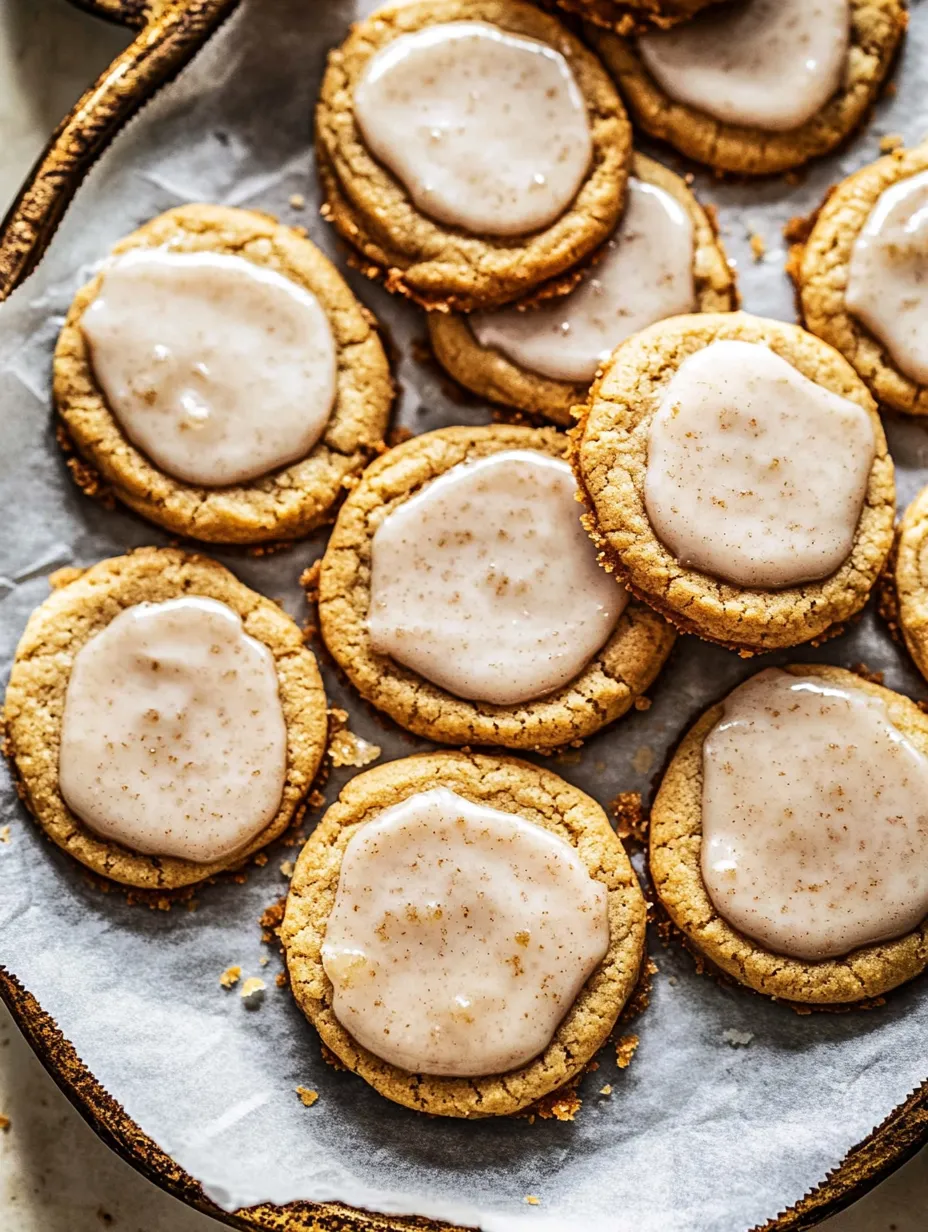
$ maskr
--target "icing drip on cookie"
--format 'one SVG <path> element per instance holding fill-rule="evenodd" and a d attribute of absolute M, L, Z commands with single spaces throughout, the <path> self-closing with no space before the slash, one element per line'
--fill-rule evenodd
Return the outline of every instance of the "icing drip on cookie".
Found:
<path fill-rule="evenodd" d="M 840 87 L 848 58 L 850 26 L 849 0 L 745 0 L 710 11 L 669 31 L 644 35 L 639 41 L 639 51 L 649 72 L 672 99 L 724 122 L 769 131 L 795 130 L 816 115 Z"/>
<path fill-rule="evenodd" d="M 394 39 L 371 58 L 354 92 L 354 114 L 368 149 L 403 182 L 416 206 L 428 216 L 476 234 L 522 235 L 550 224 L 569 206 L 587 173 L 592 157 L 592 140 L 585 102 L 567 60 L 559 51 L 538 40 L 511 34 L 487 23 L 466 21 L 435 25 Z"/>
<path fill-rule="evenodd" d="M 608 951 L 609 931 L 605 887 L 591 878 L 575 849 L 565 840 L 518 815 L 475 804 L 444 788 L 436 788 L 396 804 L 356 830 L 345 848 L 334 906 L 327 922 L 321 960 L 333 987 L 333 1008 L 338 1021 L 362 1045 L 387 1062 L 410 1072 L 462 1077 L 503 1073 L 527 1063 L 545 1048 L 584 984 Z"/>
<path fill-rule="evenodd" d="M 579 288 L 569 295 L 526 312 L 512 309 L 470 315 L 469 321 L 480 346 L 497 349 L 521 367 L 553 379 L 590 383 L 598 367 L 621 341 L 655 321 L 692 310 L 695 305 L 693 262 L 693 224 L 686 210 L 672 195 L 657 186 L 631 179 L 626 209 L 620 228 Z"/>
<path fill-rule="evenodd" d="M 841 956 L 859 947 L 897 937 L 917 928 L 928 914 L 928 759 L 891 723 L 882 700 L 854 688 L 837 687 L 818 677 L 798 677 L 770 668 L 749 680 L 726 699 L 723 717 L 710 733 L 703 747 L 702 877 L 716 909 L 730 924 L 778 953 L 811 960 Z"/>
<path fill-rule="evenodd" d="M 845 561 L 851 552 L 875 453 L 875 437 L 870 417 L 860 406 L 811 381 L 765 345 L 722 339 L 687 357 L 667 384 L 649 431 L 645 494 L 646 511 L 655 533 L 681 563 L 742 587 L 785 588 L 830 575 Z"/>
<path fill-rule="evenodd" d="M 392 511 L 377 529 L 372 544 L 369 628 L 373 647 L 459 697 L 506 706 L 538 698 L 568 683 L 584 668 L 610 636 L 627 602 L 627 593 L 597 565 L 595 549 L 582 528 L 572 472 L 565 462 L 529 450 L 512 450 L 456 465 Z"/>
<path fill-rule="evenodd" d="M 180 253 L 163 250 L 135 250 L 119 257 L 105 269 L 101 288 L 80 321 L 90 352 L 93 370 L 110 409 L 127 436 L 165 473 L 185 482 L 210 487 L 247 482 L 304 457 L 323 434 L 334 402 L 336 386 L 336 347 L 327 316 L 314 294 L 274 271 L 237 256 L 213 252 Z"/>
<path fill-rule="evenodd" d="M 247 635 L 237 614 L 220 601 L 188 596 L 159 603 L 142 603 L 124 610 L 80 648 L 68 682 L 63 718 L 59 766 L 59 786 L 66 803 L 96 834 L 137 852 L 205 863 L 224 859 L 242 849 L 269 824 L 278 811 L 286 775 L 287 735 L 273 656 L 262 643 Z"/>
<path fill-rule="evenodd" d="M 845 297 L 848 308 L 883 343 L 902 372 L 920 384 L 928 384 L 928 172 L 923 172 L 893 184 L 881 194 L 854 245 Z"/>

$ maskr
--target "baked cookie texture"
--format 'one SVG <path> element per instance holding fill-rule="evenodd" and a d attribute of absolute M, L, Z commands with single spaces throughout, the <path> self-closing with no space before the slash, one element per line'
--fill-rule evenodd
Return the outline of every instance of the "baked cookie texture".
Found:
<path fill-rule="evenodd" d="M 705 740 L 724 712 L 721 702 L 707 710 L 683 738 L 667 769 L 652 808 L 650 824 L 650 867 L 653 884 L 672 921 L 682 932 L 687 943 L 735 980 L 761 993 L 786 1000 L 821 1005 L 851 1003 L 878 996 L 916 976 L 928 965 L 928 923 L 896 940 L 860 948 L 839 959 L 812 961 L 792 958 L 764 949 L 760 943 L 743 935 L 719 916 L 705 889 L 700 870 L 702 800 L 702 749 Z M 928 752 L 928 718 L 912 700 L 836 667 L 803 663 L 783 669 L 797 676 L 816 676 L 840 686 L 862 690 L 882 699 L 890 719 L 922 752 Z"/>
<path fill-rule="evenodd" d="M 102 482 L 122 503 L 171 532 L 202 541 L 224 543 L 256 543 L 301 537 L 329 518 L 347 483 L 357 474 L 383 440 L 393 399 L 393 386 L 387 359 L 371 315 L 356 299 L 332 263 L 309 241 L 265 214 L 201 203 L 177 207 L 155 218 L 115 246 L 113 256 L 141 248 L 166 248 L 176 252 L 216 252 L 236 255 L 277 272 L 313 293 L 325 310 L 336 341 L 338 365 L 336 399 L 325 432 L 306 457 L 272 473 L 241 484 L 214 488 L 192 485 L 162 472 L 125 436 L 94 378 L 90 354 L 80 327 L 81 317 L 99 292 L 103 275 L 99 275 L 77 293 L 60 334 L 54 356 L 53 395 L 67 438 L 96 474 L 78 473 L 78 482 L 93 492 Z"/>
<path fill-rule="evenodd" d="M 343 45 L 330 54 L 316 113 L 317 166 L 326 198 L 323 211 L 342 236 L 361 253 L 363 272 L 430 309 L 466 311 L 506 303 L 571 270 L 609 237 L 621 213 L 631 155 L 631 127 L 613 83 L 595 55 L 551 15 L 522 0 L 417 0 L 381 10 L 356 26 Z M 429 218 L 416 208 L 401 183 L 368 152 L 353 115 L 353 91 L 369 59 L 395 38 L 430 26 L 462 20 L 487 22 L 512 33 L 529 36 L 557 48 L 568 61 L 587 104 L 593 145 L 593 163 L 570 208 L 546 228 L 519 237 L 481 237 Z"/>
<path fill-rule="evenodd" d="M 162 890 L 181 888 L 243 863 L 248 857 L 282 834 L 301 811 L 301 804 L 318 770 L 327 743 L 327 701 L 314 655 L 303 643 L 300 629 L 275 603 L 249 589 L 215 561 L 175 549 L 142 548 L 130 554 L 106 560 L 83 571 L 68 569 L 52 577 L 53 592 L 30 617 L 17 649 L 5 700 L 6 752 L 24 802 L 47 837 L 93 871 L 131 887 Z M 269 825 L 241 853 L 211 864 L 200 864 L 178 858 L 144 855 L 97 836 L 66 805 L 58 786 L 58 764 L 63 710 L 72 665 L 78 651 L 124 609 L 142 602 L 161 602 L 185 595 L 206 596 L 225 603 L 242 618 L 245 632 L 264 644 L 274 656 L 287 732 L 287 773 L 279 810 Z"/>
<path fill-rule="evenodd" d="M 601 562 L 628 588 L 682 630 L 746 654 L 790 646 L 826 636 L 863 607 L 892 546 L 895 503 L 894 471 L 877 410 L 865 386 L 843 356 L 800 327 L 739 312 L 680 316 L 649 327 L 619 347 L 594 385 L 571 436 L 571 460 L 588 507 L 584 523 L 601 553 Z M 836 572 L 822 580 L 780 590 L 741 588 L 680 564 L 653 532 L 645 507 L 644 492 L 649 426 L 673 373 L 688 356 L 722 338 L 765 344 L 808 378 L 863 407 L 871 417 L 877 449 L 851 554 Z"/>
<path fill-rule="evenodd" d="M 928 488 L 924 488 L 910 504 L 902 519 L 897 532 L 892 579 L 895 592 L 895 624 L 901 632 L 906 645 L 921 674 L 928 680 Z"/>
<path fill-rule="evenodd" d="M 556 457 L 565 456 L 566 438 L 553 430 L 497 425 L 488 427 L 452 427 L 421 435 L 391 450 L 369 467 L 341 510 L 324 556 L 318 583 L 318 608 L 321 633 L 328 649 L 362 697 L 406 729 L 429 740 L 456 745 L 492 745 L 544 752 L 584 739 L 627 711 L 656 677 L 676 638 L 671 626 L 647 606 L 631 601 L 622 614 L 612 636 L 579 676 L 564 687 L 537 700 L 506 706 L 465 700 L 452 695 L 411 670 L 374 651 L 366 624 L 370 605 L 371 544 L 375 532 L 390 513 L 430 481 L 460 463 L 509 449 L 531 449 Z"/>
<path fill-rule="evenodd" d="M 795 282 L 803 321 L 807 328 L 839 350 L 854 367 L 878 402 L 896 411 L 916 415 L 928 415 L 928 389 L 903 373 L 881 341 L 849 311 L 845 299 L 854 244 L 881 194 L 892 185 L 928 169 L 928 141 L 907 151 L 900 149 L 851 175 L 830 191 L 812 222 L 808 238 L 792 247 L 788 268 Z"/>
<path fill-rule="evenodd" d="M 358 775 L 345 786 L 301 851 L 290 886 L 281 934 L 293 995 L 325 1044 L 349 1068 L 387 1098 L 411 1108 L 436 1115 L 471 1118 L 512 1114 L 564 1084 L 580 1072 L 608 1037 L 637 980 L 644 952 L 646 905 L 628 857 L 598 803 L 554 774 L 516 759 L 445 752 L 422 754 L 382 765 Z M 497 1076 L 454 1078 L 412 1074 L 386 1062 L 359 1045 L 337 1020 L 332 1009 L 332 986 L 322 966 L 321 950 L 334 901 L 345 847 L 357 829 L 392 805 L 437 786 L 447 787 L 469 801 L 516 814 L 563 838 L 575 848 L 591 876 L 606 886 L 610 932 L 609 952 L 582 989 L 545 1050 L 525 1067 Z"/>
<path fill-rule="evenodd" d="M 480 346 L 464 314 L 431 313 L 427 316 L 431 345 L 438 361 L 458 382 L 481 397 L 498 404 L 543 417 L 561 426 L 572 423 L 571 408 L 585 398 L 589 385 L 553 379 L 521 367 L 498 350 Z M 631 172 L 637 179 L 665 190 L 681 204 L 690 216 L 694 229 L 694 269 L 697 306 L 700 312 L 719 312 L 733 310 L 739 305 L 736 279 L 719 236 L 713 213 L 703 208 L 683 179 L 659 163 L 640 154 L 635 154 Z"/>
<path fill-rule="evenodd" d="M 639 33 L 655 28 L 668 28 L 693 17 L 699 12 L 721 0 L 555 0 L 561 8 L 577 15 L 594 24 L 611 30 L 620 35 Z"/>
<path fill-rule="evenodd" d="M 648 135 L 665 141 L 686 156 L 715 169 L 745 175 L 767 175 L 795 168 L 834 149 L 861 124 L 870 108 L 877 99 L 907 25 L 907 11 L 903 0 L 849 0 L 851 15 L 850 43 L 843 83 L 835 95 L 820 112 L 794 130 L 775 132 L 727 123 L 671 98 L 649 73 L 633 42 L 591 27 L 589 37 L 616 81 L 635 123 Z"/>

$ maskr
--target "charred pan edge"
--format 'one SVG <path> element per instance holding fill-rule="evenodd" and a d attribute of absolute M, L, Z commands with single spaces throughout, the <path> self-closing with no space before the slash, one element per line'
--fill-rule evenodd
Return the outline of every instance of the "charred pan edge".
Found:
<path fill-rule="evenodd" d="M 86 172 L 127 120 L 189 62 L 213 32 L 237 6 L 240 0 L 71 0 L 77 7 L 139 29 L 141 34 L 86 93 L 56 131 L 0 227 L 0 302 L 29 275 L 38 263 Z M 214 1206 L 200 1185 L 145 1135 L 81 1062 L 72 1046 L 30 993 L 0 964 L 0 995 L 26 1039 L 65 1095 L 104 1142 L 150 1180 L 182 1201 L 234 1228 L 274 1232 L 467 1232 L 423 1218 L 386 1218 L 337 1204 L 294 1203 L 282 1208 L 265 1204 L 230 1215 Z M 792 1208 L 752 1232 L 805 1232 L 863 1195 L 928 1143 L 928 1080 L 844 1159 L 837 1169 Z"/>
<path fill-rule="evenodd" d="M 126 122 L 169 80 L 176 76 L 238 4 L 240 0 L 78 0 L 82 8 L 109 19 L 121 21 L 140 30 L 136 38 L 82 97 L 56 130 L 0 226 L 0 302 L 36 268 L 77 189 L 96 159 Z"/>

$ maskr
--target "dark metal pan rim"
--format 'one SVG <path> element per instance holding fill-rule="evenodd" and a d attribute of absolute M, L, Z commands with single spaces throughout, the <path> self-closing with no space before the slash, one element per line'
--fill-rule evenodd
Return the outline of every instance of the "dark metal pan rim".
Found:
<path fill-rule="evenodd" d="M 176 76 L 238 5 L 240 0 L 72 0 L 80 8 L 139 30 L 135 39 L 84 95 L 56 129 L 0 226 L 0 302 L 25 280 L 41 259 L 85 174 L 123 125 L 167 82 Z M 450 1226 L 426 1219 L 381 1216 L 334 1203 L 263 1205 L 229 1215 L 208 1200 L 199 1183 L 175 1163 L 131 1119 L 87 1069 L 55 1023 L 17 979 L 0 964 L 0 995 L 40 1060 L 69 1100 L 105 1143 L 154 1183 L 184 1202 L 235 1228 L 273 1232 L 409 1232 L 413 1229 L 448 1230 Z M 928 1080 L 902 1103 L 809 1194 L 754 1232 L 803 1232 L 854 1202 L 928 1144 Z"/>

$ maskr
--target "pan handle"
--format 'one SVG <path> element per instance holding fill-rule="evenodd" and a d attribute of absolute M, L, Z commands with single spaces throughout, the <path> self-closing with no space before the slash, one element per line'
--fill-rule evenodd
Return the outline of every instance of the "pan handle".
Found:
<path fill-rule="evenodd" d="M 80 0 L 81 8 L 140 27 L 136 38 L 79 100 L 67 117 L 60 123 L 0 226 L 0 302 L 37 266 L 83 178 L 123 125 L 168 81 L 188 63 L 216 29 L 238 5 L 240 0 Z"/>

